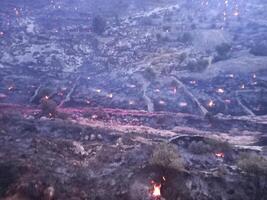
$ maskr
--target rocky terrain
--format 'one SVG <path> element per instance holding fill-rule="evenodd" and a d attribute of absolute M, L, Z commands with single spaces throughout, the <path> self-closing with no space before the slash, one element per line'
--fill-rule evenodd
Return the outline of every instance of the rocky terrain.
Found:
<path fill-rule="evenodd" d="M 9 200 L 25 200 L 80 199 L 179 200 L 189 199 L 208 200 L 258 200 L 267 198 L 267 60 L 267 2 L 262 0 L 238 0 L 220 1 L 198 0 L 194 1 L 174 0 L 121 1 L 117 0 L 35 0 L 2 0 L 0 6 L 0 199 Z"/>

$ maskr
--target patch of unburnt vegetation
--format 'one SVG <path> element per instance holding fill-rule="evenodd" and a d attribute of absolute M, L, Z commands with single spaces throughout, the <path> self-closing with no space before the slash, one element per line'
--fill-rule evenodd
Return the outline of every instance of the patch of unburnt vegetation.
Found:
<path fill-rule="evenodd" d="M 179 41 L 185 44 L 191 44 L 193 40 L 193 36 L 190 34 L 192 33 L 186 32 L 182 34 L 180 34 L 182 35 L 178 37 L 178 41 Z"/>
<path fill-rule="evenodd" d="M 245 154 L 241 154 L 240 158 L 239 159 L 237 164 L 241 169 L 249 174 L 260 175 L 267 175 L 267 159 L 264 157 L 260 155 L 250 153 L 248 154 L 243 153 Z"/>
<path fill-rule="evenodd" d="M 179 171 L 183 171 L 184 169 L 184 162 L 178 150 L 175 145 L 166 143 L 162 143 L 155 147 L 155 148 L 150 159 L 150 164 L 152 165 L 161 167 L 166 168 L 174 169 Z"/>
<path fill-rule="evenodd" d="M 232 151 L 232 147 L 231 144 L 225 141 L 222 141 L 210 138 L 205 138 L 204 140 L 206 144 L 210 145 L 212 150 L 213 151 L 217 151 L 228 152 Z"/>
<path fill-rule="evenodd" d="M 206 144 L 202 141 L 194 141 L 190 143 L 188 147 L 188 149 L 191 153 L 196 154 L 204 154 L 210 152 L 212 148 L 211 147 L 210 145 Z"/>
<path fill-rule="evenodd" d="M 267 56 L 267 40 L 265 40 L 254 44 L 251 48 L 250 53 L 256 56 Z"/>
<path fill-rule="evenodd" d="M 42 98 L 40 104 L 42 112 L 42 116 L 43 115 L 51 117 L 56 115 L 57 113 L 57 106 L 56 102 L 50 99 Z"/>
<path fill-rule="evenodd" d="M 143 77 L 147 80 L 149 81 L 153 81 L 156 77 L 156 73 L 153 68 L 149 67 L 150 68 L 146 68 L 143 73 Z"/>
<path fill-rule="evenodd" d="M 227 59 L 230 57 L 231 45 L 227 43 L 223 43 L 217 46 L 216 47 L 215 49 L 217 54 L 214 59 L 215 62 Z"/>
<path fill-rule="evenodd" d="M 188 149 L 191 153 L 196 154 L 202 154 L 211 153 L 216 153 L 221 152 L 225 154 L 231 154 L 232 150 L 232 146 L 228 143 L 226 142 L 213 139 L 209 138 L 204 138 L 203 140 L 197 141 L 193 141 L 189 144 Z"/>
<path fill-rule="evenodd" d="M 92 27 L 93 31 L 94 32 L 99 35 L 103 34 L 106 28 L 106 22 L 104 18 L 100 16 L 95 16 L 93 19 L 92 23 Z"/>
<path fill-rule="evenodd" d="M 186 70 L 188 70 L 194 72 L 201 72 L 205 70 L 208 66 L 209 65 L 209 61 L 206 59 L 202 58 L 198 60 L 195 60 L 189 61 L 188 65 L 186 66 Z"/>

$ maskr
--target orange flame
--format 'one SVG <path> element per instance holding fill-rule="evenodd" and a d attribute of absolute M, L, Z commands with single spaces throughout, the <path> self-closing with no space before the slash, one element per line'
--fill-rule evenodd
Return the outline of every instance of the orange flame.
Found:
<path fill-rule="evenodd" d="M 152 193 L 153 197 L 157 197 L 157 198 L 161 196 L 161 190 L 160 192 L 161 186 L 161 184 L 154 184 L 153 187 L 153 192 Z"/>
<path fill-rule="evenodd" d="M 152 187 L 149 191 L 151 195 L 151 198 L 155 200 L 160 200 L 161 198 L 161 189 L 162 185 L 161 183 L 157 183 L 152 180 L 151 182 L 152 186 Z M 164 180 L 163 178 L 164 182 L 166 180 L 164 176 Z"/>
<path fill-rule="evenodd" d="M 218 152 L 220 153 L 215 153 L 216 157 L 220 158 L 224 158 L 224 156 L 225 156 L 223 152 Z"/>

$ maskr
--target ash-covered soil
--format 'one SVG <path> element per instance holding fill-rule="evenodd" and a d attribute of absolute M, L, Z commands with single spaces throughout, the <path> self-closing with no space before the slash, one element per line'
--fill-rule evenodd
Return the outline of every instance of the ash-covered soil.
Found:
<path fill-rule="evenodd" d="M 183 199 L 265 199 L 267 186 L 266 133 L 266 119 L 260 118 L 256 121 L 248 118 L 223 118 L 204 118 L 192 115 L 163 113 L 152 113 L 120 110 L 92 109 L 61 109 L 57 111 L 56 117 L 43 117 L 40 110 L 22 107 L 4 107 L 0 119 L 1 132 L 0 163 L 0 194 L 5 200 L 58 199 L 127 199 L 139 200 L 168 199 L 172 200 Z M 161 184 L 160 196 L 153 196 L 153 189 L 156 184 Z"/>
<path fill-rule="evenodd" d="M 266 12 L 267 2 L 262 0 L 239 0 L 219 1 L 199 0 L 193 1 L 175 0 L 130 0 L 126 1 L 114 0 L 34 0 L 1 0 L 0 5 L 0 200 L 53 200 L 73 199 L 105 200 L 109 199 L 150 200 L 267 200 L 267 130 L 267 17 Z"/>

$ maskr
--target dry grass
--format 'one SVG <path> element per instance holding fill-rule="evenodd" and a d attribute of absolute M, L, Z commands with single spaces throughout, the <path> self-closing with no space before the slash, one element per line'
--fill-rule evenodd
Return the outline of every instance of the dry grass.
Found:
<path fill-rule="evenodd" d="M 183 171 L 184 169 L 184 163 L 182 158 L 175 145 L 166 143 L 162 143 L 157 146 L 156 147 L 153 152 L 150 160 L 150 164 L 153 165 L 162 167 L 167 168 L 171 168 L 179 171 Z"/>

